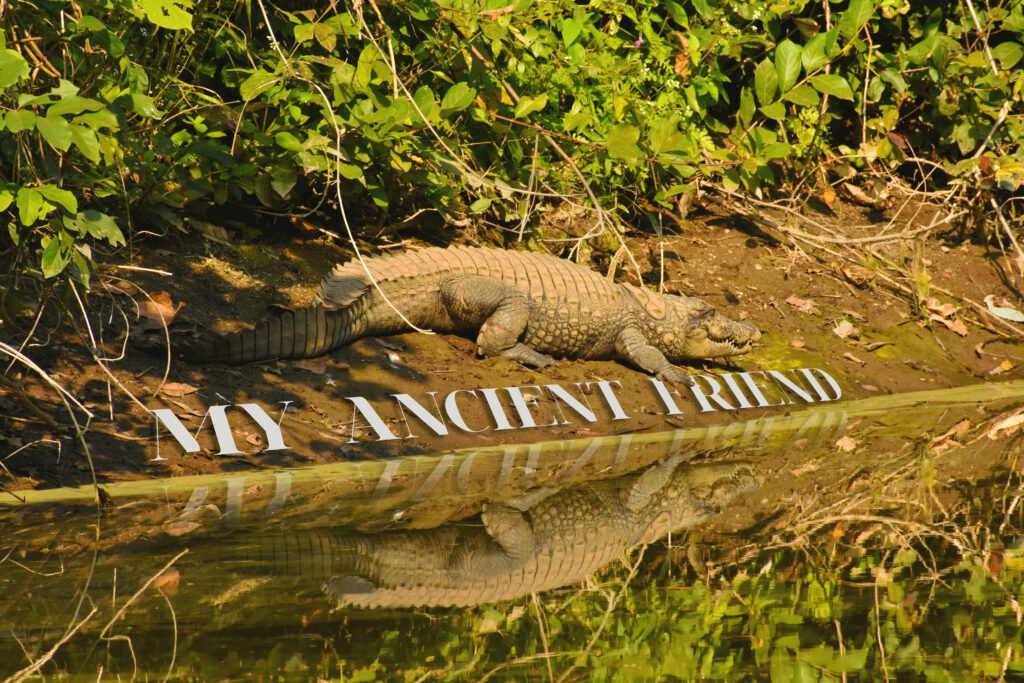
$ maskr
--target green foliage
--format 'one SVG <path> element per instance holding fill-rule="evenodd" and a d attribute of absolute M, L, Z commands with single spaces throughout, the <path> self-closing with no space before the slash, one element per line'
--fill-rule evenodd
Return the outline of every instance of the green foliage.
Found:
<path fill-rule="evenodd" d="M 60 2 L 14 3 L 3 16 L 5 42 L 0 47 L 0 208 L 19 268 L 37 267 L 48 278 L 69 268 L 84 281 L 91 263 L 90 244 L 117 247 L 132 217 L 155 221 L 190 204 L 300 210 L 331 209 L 330 184 L 377 215 L 428 206 L 452 222 L 483 213 L 503 224 L 517 224 L 528 207 L 525 190 L 578 195 L 582 175 L 600 202 L 627 219 L 665 210 L 699 178 L 758 193 L 789 186 L 843 163 L 838 175 L 869 165 L 899 171 L 909 156 L 937 161 L 949 179 L 1012 192 L 1024 181 L 1024 122 L 1003 106 L 1021 100 L 1024 10 L 1016 3 L 979 8 L 978 27 L 962 3 L 934 9 L 902 0 L 856 0 L 828 4 L 788 0 L 768 6 L 758 3 L 534 0 L 438 3 L 425 0 L 349 8 L 292 10 L 291 5 L 219 2 L 195 6 L 191 0 L 81 0 L 70 13 Z"/>

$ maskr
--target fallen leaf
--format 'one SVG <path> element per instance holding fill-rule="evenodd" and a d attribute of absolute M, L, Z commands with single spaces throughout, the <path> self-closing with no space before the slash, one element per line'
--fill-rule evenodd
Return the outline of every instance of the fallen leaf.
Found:
<path fill-rule="evenodd" d="M 860 359 L 851 353 L 845 352 L 843 355 L 843 357 L 848 359 L 861 365 L 866 365 L 866 362 Z"/>
<path fill-rule="evenodd" d="M 850 452 L 855 449 L 858 443 L 856 440 L 848 436 L 843 436 L 835 443 L 836 447 L 845 452 Z"/>
<path fill-rule="evenodd" d="M 987 435 L 989 439 L 995 439 L 999 437 L 1001 432 L 1005 431 L 1009 434 L 1016 430 L 1024 421 L 1024 412 L 1021 412 L 1002 420 L 991 428 Z"/>
<path fill-rule="evenodd" d="M 974 350 L 978 358 L 982 358 L 985 353 L 983 350 L 983 341 L 974 346 Z"/>
<path fill-rule="evenodd" d="M 795 295 L 791 295 L 784 302 L 808 314 L 813 313 L 817 306 L 817 305 L 813 300 L 800 298 Z"/>
<path fill-rule="evenodd" d="M 968 419 L 964 419 L 954 425 L 943 434 L 932 439 L 932 444 L 946 440 L 959 438 L 960 437 L 967 433 L 971 425 L 970 421 Z"/>
<path fill-rule="evenodd" d="M 841 338 L 845 338 L 849 336 L 859 336 L 860 331 L 856 328 L 847 320 L 843 319 L 834 327 L 832 331 Z"/>
<path fill-rule="evenodd" d="M 180 397 L 198 391 L 198 388 L 189 384 L 173 382 L 168 382 L 163 385 L 161 390 L 164 394 L 170 397 Z"/>
<path fill-rule="evenodd" d="M 1000 364 L 988 372 L 988 375 L 994 375 L 1003 373 L 1012 369 L 1015 367 L 1013 363 L 1008 360 L 1003 360 Z"/>
<path fill-rule="evenodd" d="M 846 280 L 857 287 L 863 287 L 868 283 L 872 275 L 872 271 L 860 266 L 852 265 L 841 268 L 841 272 Z"/>
<path fill-rule="evenodd" d="M 870 393 L 878 393 L 879 389 L 875 385 L 867 384 L 861 384 L 861 388 Z"/>
<path fill-rule="evenodd" d="M 862 321 L 866 320 L 865 316 L 855 311 L 847 310 L 844 309 L 843 313 L 851 317 L 856 320 Z"/>
<path fill-rule="evenodd" d="M 926 301 L 926 308 L 929 312 L 940 316 L 944 318 L 949 318 L 956 314 L 959 310 L 959 308 L 952 304 L 940 302 L 936 297 L 929 297 Z"/>
<path fill-rule="evenodd" d="M 809 462 L 798 468 L 791 470 L 791 474 L 798 477 L 805 473 L 810 472 L 816 471 L 818 469 L 818 465 L 812 462 Z"/>
<path fill-rule="evenodd" d="M 293 366 L 313 373 L 323 375 L 327 369 L 327 360 L 323 358 L 319 359 L 305 359 L 296 361 L 292 364 Z"/>
<path fill-rule="evenodd" d="M 837 198 L 836 192 L 829 186 L 822 191 L 820 198 L 830 209 L 834 209 Z"/>
<path fill-rule="evenodd" d="M 1024 322 L 1024 314 L 1013 308 L 1005 306 L 1003 307 L 998 307 L 994 305 L 994 295 L 987 295 L 984 300 L 989 311 L 1000 318 L 1016 322 Z"/>
<path fill-rule="evenodd" d="M 841 191 L 850 199 L 856 203 L 868 206 L 873 206 L 874 202 L 862 189 L 848 182 L 843 182 L 840 186 Z"/>
<path fill-rule="evenodd" d="M 180 584 L 180 573 L 178 569 L 174 568 L 170 568 L 155 579 L 153 585 L 156 589 L 168 597 L 174 596 L 178 592 Z"/>
<path fill-rule="evenodd" d="M 947 325 L 952 331 L 959 335 L 963 337 L 967 336 L 968 331 L 964 322 L 960 318 L 956 318 Z"/>
<path fill-rule="evenodd" d="M 790 341 L 790 345 L 794 348 L 800 349 L 805 347 L 806 345 L 805 341 L 799 337 L 795 337 Z"/>
<path fill-rule="evenodd" d="M 163 324 L 170 324 L 174 319 L 178 311 L 184 306 L 184 302 L 179 302 L 177 306 L 174 306 L 170 294 L 164 290 L 160 292 L 155 292 L 147 299 L 139 303 L 139 312 L 141 317 Z"/>

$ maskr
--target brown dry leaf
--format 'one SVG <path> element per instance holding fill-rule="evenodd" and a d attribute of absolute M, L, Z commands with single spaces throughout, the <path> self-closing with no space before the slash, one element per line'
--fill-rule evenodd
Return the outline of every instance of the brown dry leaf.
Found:
<path fill-rule="evenodd" d="M 1024 412 L 1021 412 L 1004 419 L 999 422 L 990 429 L 987 435 L 989 439 L 993 439 L 999 438 L 1001 432 L 1005 432 L 1009 435 L 1018 429 L 1024 422 Z"/>
<path fill-rule="evenodd" d="M 262 439 L 259 435 L 251 433 L 245 432 L 239 432 L 239 434 L 244 435 L 245 441 L 252 445 L 257 446 L 262 446 Z"/>
<path fill-rule="evenodd" d="M 843 355 L 843 357 L 848 359 L 861 365 L 866 365 L 866 362 L 860 359 L 851 353 L 845 352 Z"/>
<path fill-rule="evenodd" d="M 963 337 L 966 337 L 968 333 L 965 323 L 959 318 L 955 318 L 955 319 L 948 323 L 947 327 L 957 334 Z"/>
<path fill-rule="evenodd" d="M 155 321 L 160 324 L 161 318 L 165 324 L 169 324 L 173 321 L 178 311 L 185 305 L 184 302 L 179 302 L 176 307 L 172 301 L 170 294 L 165 291 L 161 291 L 152 293 L 150 298 L 140 302 L 139 307 L 140 315 L 144 318 Z"/>
<path fill-rule="evenodd" d="M 813 313 L 817 307 L 817 305 L 813 300 L 800 298 L 795 295 L 790 295 L 784 302 L 808 314 Z"/>
<path fill-rule="evenodd" d="M 167 382 L 162 386 L 162 392 L 169 397 L 180 397 L 198 391 L 197 387 L 185 383 Z"/>
<path fill-rule="evenodd" d="M 688 70 L 690 61 L 688 55 L 681 53 L 676 53 L 674 60 L 674 70 L 676 74 L 682 78 L 687 78 Z"/>
<path fill-rule="evenodd" d="M 878 393 L 879 391 L 878 387 L 874 385 L 870 384 L 861 384 L 861 388 L 870 393 Z"/>
<path fill-rule="evenodd" d="M 1003 373 L 1012 369 L 1016 366 L 1010 361 L 1008 360 L 1003 360 L 1000 364 L 988 372 L 989 376 Z"/>
<path fill-rule="evenodd" d="M 859 336 L 860 331 L 856 328 L 848 321 L 844 319 L 839 322 L 832 330 L 839 337 L 844 339 L 849 336 Z"/>
<path fill-rule="evenodd" d="M 841 191 L 846 195 L 846 197 L 858 204 L 869 206 L 873 206 L 874 202 L 862 189 L 848 182 L 843 182 L 840 186 Z"/>
<path fill-rule="evenodd" d="M 844 309 L 843 313 L 851 317 L 856 320 L 865 321 L 866 317 L 860 313 L 850 310 Z"/>
<path fill-rule="evenodd" d="M 854 450 L 858 444 L 856 440 L 849 436 L 843 436 L 835 443 L 836 447 L 845 452 L 850 452 Z"/>
<path fill-rule="evenodd" d="M 833 188 L 827 186 L 822 192 L 820 196 L 821 201 L 827 205 L 830 209 L 834 209 L 837 199 L 837 195 Z"/>
<path fill-rule="evenodd" d="M 323 358 L 319 359 L 305 359 L 296 361 L 292 364 L 293 366 L 316 374 L 323 375 L 327 369 L 327 360 Z"/>
<path fill-rule="evenodd" d="M 863 343 L 863 348 L 868 351 L 874 351 L 887 345 L 892 345 L 894 342 L 882 341 L 877 342 Z"/>
<path fill-rule="evenodd" d="M 983 350 L 983 342 L 975 345 L 974 350 L 978 358 L 982 358 L 985 353 Z"/>
<path fill-rule="evenodd" d="M 930 297 L 925 301 L 928 312 L 938 315 L 944 318 L 948 318 L 953 316 L 959 311 L 959 307 L 952 304 L 940 302 L 936 297 Z"/>
<path fill-rule="evenodd" d="M 799 349 L 805 348 L 806 344 L 802 338 L 798 337 L 794 337 L 790 342 L 791 347 Z"/>
<path fill-rule="evenodd" d="M 808 462 L 802 466 L 795 469 L 791 470 L 791 474 L 798 477 L 805 473 L 815 471 L 819 468 L 818 465 L 812 462 Z"/>
<path fill-rule="evenodd" d="M 180 584 L 180 573 L 178 569 L 174 568 L 170 568 L 154 580 L 153 587 L 168 597 L 174 596 L 178 592 Z"/>
<path fill-rule="evenodd" d="M 935 454 L 939 455 L 950 447 L 969 430 L 971 424 L 969 420 L 964 419 L 953 426 L 943 434 L 932 439 L 932 449 Z"/>
<path fill-rule="evenodd" d="M 866 285 L 871 278 L 873 272 L 863 267 L 855 265 L 845 267 L 841 267 L 841 271 L 846 280 L 858 287 L 862 287 Z"/>

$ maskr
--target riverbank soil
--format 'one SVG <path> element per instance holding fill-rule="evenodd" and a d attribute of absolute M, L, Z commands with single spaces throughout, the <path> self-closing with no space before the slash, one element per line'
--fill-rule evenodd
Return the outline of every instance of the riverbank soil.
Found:
<path fill-rule="evenodd" d="M 145 353 L 126 341 L 126 331 L 163 342 L 158 310 L 171 319 L 174 338 L 241 329 L 274 314 L 273 306 L 305 306 L 329 267 L 354 255 L 318 230 L 271 237 L 248 231 L 209 231 L 134 243 L 131 262 L 103 266 L 84 305 L 90 311 L 86 328 L 73 295 L 51 298 L 38 316 L 30 309 L 0 327 L 0 339 L 23 350 L 64 392 L 70 411 L 53 385 L 25 365 L 14 364 L 0 389 L 0 479 L 6 496 L 28 489 L 89 483 L 161 476 L 225 472 L 261 466 L 294 466 L 428 453 L 460 448 L 717 424 L 788 411 L 797 406 L 705 410 L 683 389 L 672 415 L 645 374 L 613 361 L 564 361 L 537 371 L 502 358 L 477 358 L 473 338 L 413 333 L 361 340 L 318 359 L 256 363 L 237 367 L 167 363 L 166 352 Z M 908 206 L 884 212 L 842 205 L 813 219 L 828 230 L 817 248 L 792 236 L 785 212 L 763 211 L 779 229 L 708 202 L 678 225 L 665 227 L 664 238 L 629 233 L 617 258 L 617 280 L 699 297 L 729 317 L 749 320 L 762 331 L 761 345 L 742 357 L 694 363 L 683 369 L 692 374 L 820 368 L 836 380 L 843 394 L 837 401 L 1024 378 L 1024 345 L 997 309 L 1024 310 L 1020 264 L 1012 251 L 923 229 L 941 217 L 933 207 Z M 452 428 L 438 436 L 415 417 L 405 423 L 392 395 L 407 394 L 429 408 L 455 391 L 518 386 L 535 411 L 536 427 L 500 430 L 481 395 L 459 394 L 460 412 L 474 433 Z M 226 409 L 239 453 L 226 455 L 210 429 L 209 407 L 256 403 L 279 424 L 287 449 L 267 450 L 267 433 L 243 409 Z M 163 427 L 143 408 L 171 410 L 190 433 L 199 430 L 200 452 L 187 454 Z M 401 233 L 365 251 L 369 256 L 433 243 L 450 230 Z M 596 413 L 593 422 L 571 411 L 560 417 L 546 385 L 556 384 L 587 400 Z M 382 440 L 353 409 L 350 397 L 364 397 L 398 438 Z M 610 381 L 627 417 L 621 420 L 595 384 L 584 390 L 576 383 Z M 592 267 L 607 272 L 609 258 L 591 253 Z M 463 233 L 457 243 L 480 244 L 479 236 Z M 845 258 L 853 249 L 862 256 L 858 263 Z M 74 414 L 84 439 L 78 436 L 69 414 Z M 572 242 L 556 242 L 550 248 L 572 247 Z M 102 367 L 88 351 L 94 345 Z"/>

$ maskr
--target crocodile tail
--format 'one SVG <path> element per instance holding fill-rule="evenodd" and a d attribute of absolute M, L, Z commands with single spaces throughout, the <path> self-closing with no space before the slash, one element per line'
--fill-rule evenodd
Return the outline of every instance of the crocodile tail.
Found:
<path fill-rule="evenodd" d="M 240 364 L 277 358 L 290 359 L 315 357 L 328 352 L 360 336 L 361 331 L 356 323 L 355 306 L 340 310 L 326 310 L 321 304 L 307 308 L 286 311 L 252 329 L 224 335 L 204 337 L 177 348 L 177 355 L 189 363 L 218 362 L 229 364 Z"/>

